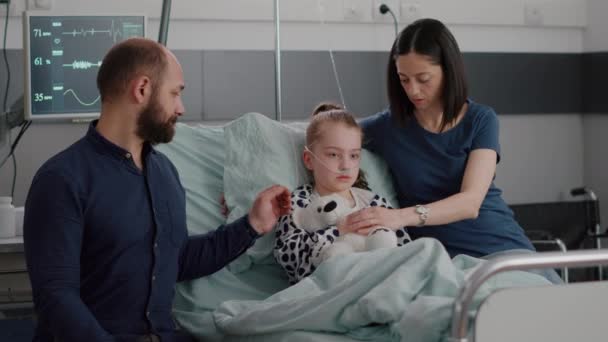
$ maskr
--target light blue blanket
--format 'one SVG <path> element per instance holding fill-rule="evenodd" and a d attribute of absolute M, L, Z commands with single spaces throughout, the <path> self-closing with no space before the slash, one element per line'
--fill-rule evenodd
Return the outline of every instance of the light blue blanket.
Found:
<path fill-rule="evenodd" d="M 263 301 L 225 301 L 213 314 L 215 324 L 222 334 L 248 336 L 296 330 L 304 331 L 344 333 L 355 339 L 381 341 L 441 341 L 445 339 L 449 327 L 453 302 L 464 282 L 465 277 L 482 261 L 468 256 L 458 256 L 452 260 L 438 241 L 430 239 L 420 239 L 400 248 L 355 254 L 345 257 L 331 259 L 320 266 L 313 275 Z M 493 276 L 478 292 L 473 308 L 477 307 L 480 301 L 493 291 L 503 287 L 549 285 L 548 281 L 537 275 L 526 272 L 509 272 Z"/>
<path fill-rule="evenodd" d="M 358 254 L 326 262 L 310 278 L 288 288 L 287 277 L 272 257 L 272 233 L 234 262 L 211 276 L 177 284 L 174 302 L 174 316 L 179 325 L 201 341 L 280 341 L 291 342 L 330 341 L 341 342 L 348 340 L 343 333 L 353 338 L 372 340 L 440 341 L 448 326 L 452 303 L 462 284 L 465 276 L 480 260 L 461 256 L 451 260 L 438 242 L 431 240 L 419 240 L 398 249 Z M 188 227 L 190 234 L 208 233 L 224 222 L 219 203 L 220 194 L 225 190 L 227 199 L 233 198 L 240 192 L 251 198 L 267 184 L 254 177 L 255 184 L 243 184 L 242 180 L 251 178 L 252 171 L 272 175 L 272 181 L 280 181 L 293 188 L 303 180 L 289 178 L 287 172 L 279 178 L 261 166 L 257 169 L 233 164 L 245 160 L 238 156 L 253 154 L 249 149 L 255 147 L 258 158 L 266 163 L 272 159 L 259 153 L 260 139 L 273 142 L 264 147 L 280 155 L 280 169 L 290 170 L 299 154 L 292 153 L 291 141 L 303 141 L 303 131 L 287 127 L 258 115 L 247 115 L 225 127 L 179 126 L 173 143 L 157 147 L 169 157 L 179 170 L 181 180 L 186 190 Z M 478 298 L 484 298 L 491 291 L 502 286 L 548 284 L 544 279 L 529 273 L 515 272 L 496 277 L 482 289 Z M 386 167 L 381 165 L 378 159 L 370 155 L 365 169 L 375 191 L 387 196 L 395 192 L 387 187 L 390 182 Z M 225 154 L 230 156 L 230 169 L 247 173 L 248 178 L 229 171 L 228 186 L 224 186 Z M 260 135 L 251 135 L 252 140 L 234 139 L 249 131 L 266 132 Z M 237 201 L 245 208 L 251 204 L 247 201 Z M 280 154 L 273 146 L 285 147 Z"/>

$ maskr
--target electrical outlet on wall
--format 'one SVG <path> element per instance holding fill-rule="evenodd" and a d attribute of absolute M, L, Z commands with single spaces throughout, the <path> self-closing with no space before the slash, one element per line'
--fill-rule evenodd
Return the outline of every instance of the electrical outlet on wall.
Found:
<path fill-rule="evenodd" d="M 27 9 L 30 10 L 51 10 L 53 6 L 53 0 L 27 0 Z"/>
<path fill-rule="evenodd" d="M 344 21 L 353 22 L 367 22 L 371 21 L 371 15 L 369 12 L 369 2 L 366 0 L 343 0 L 343 17 Z"/>
<path fill-rule="evenodd" d="M 401 21 L 408 24 L 417 20 L 422 17 L 421 12 L 421 6 L 419 2 L 408 0 L 402 0 L 400 5 L 401 17 Z"/>
<path fill-rule="evenodd" d="M 11 1 L 10 4 L 7 5 L 7 2 L 5 1 L 0 0 L 0 16 L 5 16 L 6 14 L 7 6 L 9 7 L 9 16 L 13 16 L 17 15 L 16 6 L 15 0 Z"/>
<path fill-rule="evenodd" d="M 543 14 L 541 9 L 540 6 L 531 4 L 526 4 L 524 10 L 524 21 L 525 25 L 534 26 L 541 26 L 543 23 Z"/>

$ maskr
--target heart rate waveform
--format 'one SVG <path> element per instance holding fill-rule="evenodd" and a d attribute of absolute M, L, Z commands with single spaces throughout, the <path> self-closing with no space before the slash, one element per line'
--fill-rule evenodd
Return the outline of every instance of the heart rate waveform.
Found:
<path fill-rule="evenodd" d="M 88 107 L 95 105 L 100 99 L 100 96 L 97 96 L 97 98 L 91 102 L 87 103 L 87 102 L 82 101 L 73 89 L 68 89 L 62 94 L 65 96 L 69 93 L 82 105 Z"/>
<path fill-rule="evenodd" d="M 75 69 L 73 70 L 86 70 L 90 69 L 94 67 L 100 67 L 102 63 L 101 61 L 96 62 L 82 61 L 76 60 L 69 64 L 63 64 L 63 67 Z"/>
<path fill-rule="evenodd" d="M 66 36 L 79 37 L 87 38 L 88 36 L 103 35 L 107 35 L 112 38 L 113 42 L 117 42 L 120 37 L 128 38 L 128 37 L 136 34 L 143 29 L 143 25 L 139 24 L 135 24 L 127 23 L 123 22 L 121 26 L 117 28 L 113 19 L 109 28 L 101 30 L 98 30 L 94 28 L 86 29 L 82 28 L 78 29 L 73 29 L 72 31 L 62 32 L 62 35 Z"/>

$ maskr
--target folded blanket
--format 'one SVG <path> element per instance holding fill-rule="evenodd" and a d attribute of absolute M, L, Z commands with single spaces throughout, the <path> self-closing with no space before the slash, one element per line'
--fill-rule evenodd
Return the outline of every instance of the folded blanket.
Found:
<path fill-rule="evenodd" d="M 355 254 L 329 260 L 320 265 L 313 275 L 263 301 L 225 301 L 213 314 L 215 325 L 224 335 L 245 335 L 266 334 L 293 330 L 342 333 L 359 340 L 414 341 L 440 341 L 445 339 L 450 323 L 452 304 L 464 282 L 465 278 L 482 260 L 462 255 L 451 259 L 441 244 L 434 239 L 419 239 L 403 247 Z M 481 300 L 497 289 L 505 287 L 546 285 L 551 284 L 542 277 L 532 273 L 515 271 L 495 275 L 478 290 L 473 307 L 475 310 Z"/>

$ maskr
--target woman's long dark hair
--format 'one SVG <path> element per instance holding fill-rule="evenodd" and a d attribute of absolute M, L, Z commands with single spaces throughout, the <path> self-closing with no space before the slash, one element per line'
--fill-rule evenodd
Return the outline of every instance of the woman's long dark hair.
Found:
<path fill-rule="evenodd" d="M 409 99 L 403 88 L 397 71 L 396 64 L 398 57 L 413 52 L 417 54 L 426 56 L 435 64 L 441 66 L 443 73 L 443 87 L 441 95 L 444 110 L 441 130 L 456 120 L 460 111 L 467 99 L 468 93 L 464 64 L 460 50 L 454 37 L 443 23 L 434 19 L 420 19 L 409 25 L 398 35 L 391 49 L 387 67 L 387 91 L 391 113 L 396 117 L 401 124 L 405 124 L 414 114 L 414 105 Z"/>

